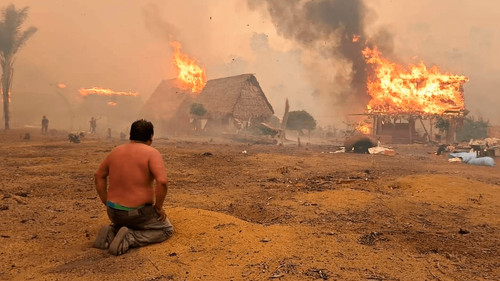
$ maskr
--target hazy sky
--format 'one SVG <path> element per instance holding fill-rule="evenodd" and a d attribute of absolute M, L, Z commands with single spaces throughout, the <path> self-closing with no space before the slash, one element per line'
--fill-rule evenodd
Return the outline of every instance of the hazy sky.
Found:
<path fill-rule="evenodd" d="M 319 46 L 312 48 L 292 35 L 295 23 L 303 19 L 283 21 L 286 13 L 269 9 L 272 5 L 295 4 L 301 0 L 277 1 L 249 0 L 87 0 L 14 0 L 16 7 L 30 6 L 29 17 L 23 28 L 35 25 L 39 30 L 17 55 L 12 93 L 12 121 L 22 120 L 23 124 L 38 124 L 42 114 L 65 115 L 53 107 L 55 99 L 61 106 L 61 95 L 70 103 L 78 103 L 77 88 L 99 86 L 121 91 L 134 91 L 139 93 L 142 100 L 146 100 L 162 79 L 174 78 L 176 73 L 171 60 L 172 50 L 168 43 L 170 38 L 179 41 L 183 46 L 182 51 L 198 61 L 206 70 L 208 79 L 254 72 L 278 117 L 283 114 L 285 98 L 289 97 L 291 110 L 306 110 L 314 115 L 322 125 L 341 123 L 341 116 L 347 112 L 358 113 L 364 104 L 350 97 L 348 101 L 341 100 L 352 77 L 350 62 L 338 55 L 325 55 Z M 468 1 L 464 0 L 376 0 L 364 1 L 352 0 L 363 7 L 361 27 L 365 35 L 377 37 L 376 42 L 391 51 L 387 56 L 404 64 L 422 59 L 428 66 L 437 65 L 443 71 L 467 76 L 471 79 L 465 86 L 466 105 L 473 115 L 482 117 L 500 125 L 500 100 L 496 97 L 500 84 L 500 54 L 500 32 L 497 13 L 500 2 L 493 0 Z M 319 32 L 305 22 L 302 33 Z M 336 41 L 329 32 L 325 45 L 331 47 Z M 68 87 L 62 91 L 54 86 L 58 83 L 65 83 Z M 0 7 L 5 7 L 10 1 L 1 0 Z M 344 21 L 357 18 L 349 15 Z M 82 120 L 87 120 L 89 116 L 82 116 Z"/>

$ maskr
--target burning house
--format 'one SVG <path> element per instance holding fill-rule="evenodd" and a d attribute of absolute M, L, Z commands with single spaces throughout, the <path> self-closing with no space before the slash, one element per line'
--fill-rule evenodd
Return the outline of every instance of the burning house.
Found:
<path fill-rule="evenodd" d="M 445 141 L 449 143 L 455 142 L 455 132 L 461 125 L 465 116 L 468 112 L 465 108 L 465 103 L 463 91 L 463 84 L 467 82 L 468 78 L 464 76 L 449 74 L 442 74 L 437 67 L 427 68 L 423 62 L 406 69 L 381 57 L 377 49 L 366 48 L 363 52 L 368 65 L 373 68 L 373 74 L 368 78 L 367 87 L 371 99 L 367 106 L 366 115 L 370 117 L 372 121 L 368 126 L 360 125 L 358 130 L 366 133 L 370 133 L 390 143 L 412 143 L 419 140 L 424 141 Z M 437 139 L 433 132 L 434 124 L 439 121 L 447 124 L 446 136 Z M 423 129 L 424 133 L 420 135 L 416 130 L 417 124 Z"/>
<path fill-rule="evenodd" d="M 158 133 L 167 133 L 171 135 L 175 135 L 188 133 L 191 129 L 189 110 L 190 107 L 193 102 L 194 97 L 190 89 L 186 89 L 182 87 L 181 82 L 177 79 L 169 79 L 161 82 L 142 108 L 142 116 L 154 123 Z"/>
<path fill-rule="evenodd" d="M 171 45 L 174 49 L 173 62 L 179 72 L 176 79 L 165 80 L 161 82 L 142 109 L 142 115 L 154 122 L 159 129 L 158 133 L 172 135 L 184 134 L 202 129 L 206 132 L 234 132 L 251 123 L 259 123 L 266 120 L 274 114 L 273 108 L 268 101 L 257 80 L 253 74 L 245 74 L 206 81 L 205 70 L 192 59 L 180 52 L 180 43 L 171 41 Z M 201 106 L 205 112 L 201 115 L 192 114 L 192 107 L 196 104 Z"/>

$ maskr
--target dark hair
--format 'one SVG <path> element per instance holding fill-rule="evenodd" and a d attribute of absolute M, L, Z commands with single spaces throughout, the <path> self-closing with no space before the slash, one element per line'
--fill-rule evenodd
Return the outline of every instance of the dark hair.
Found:
<path fill-rule="evenodd" d="M 154 128 L 153 124 L 149 121 L 142 119 L 141 119 L 132 123 L 130 131 L 130 136 L 129 138 L 130 140 L 146 142 L 152 138 L 154 134 Z"/>

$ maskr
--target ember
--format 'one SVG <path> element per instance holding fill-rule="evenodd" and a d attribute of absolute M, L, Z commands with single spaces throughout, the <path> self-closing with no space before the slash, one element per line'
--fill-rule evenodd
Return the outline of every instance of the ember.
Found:
<path fill-rule="evenodd" d="M 441 74 L 439 68 L 434 66 L 429 69 L 421 62 L 417 65 L 410 65 L 408 70 L 401 66 L 387 60 L 382 57 L 376 48 L 372 49 L 366 48 L 363 52 L 367 63 L 374 67 L 374 77 L 370 77 L 367 83 L 368 93 L 372 98 L 367 106 L 368 113 L 382 112 L 391 114 L 392 113 L 441 114 L 448 110 L 465 110 L 465 105 L 462 87 L 469 79 L 464 76 L 448 74 Z"/>
<path fill-rule="evenodd" d="M 205 70 L 201 67 L 196 64 L 196 61 L 188 57 L 187 55 L 180 52 L 181 46 L 180 42 L 173 41 L 169 43 L 174 49 L 174 64 L 177 68 L 179 70 L 178 79 L 183 89 L 190 89 L 194 93 L 200 92 L 205 87 L 206 83 L 206 77 Z"/>

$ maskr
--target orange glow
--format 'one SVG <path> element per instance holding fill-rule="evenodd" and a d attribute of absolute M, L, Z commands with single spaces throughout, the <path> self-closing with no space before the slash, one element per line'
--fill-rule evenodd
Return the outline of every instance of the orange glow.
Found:
<path fill-rule="evenodd" d="M 114 107 L 112 106 L 116 106 L 118 104 L 115 102 L 110 101 L 109 103 L 108 101 L 108 105 Z"/>
<path fill-rule="evenodd" d="M 365 59 L 368 64 L 373 66 L 375 73 L 373 77 L 369 77 L 367 84 L 367 89 L 371 99 L 367 106 L 367 112 L 402 113 L 431 114 L 441 114 L 448 110 L 465 110 L 465 104 L 462 85 L 468 81 L 467 77 L 458 75 L 448 74 L 442 74 L 438 67 L 434 66 L 428 69 L 422 61 L 417 65 L 411 65 L 407 68 L 393 63 L 382 57 L 376 48 L 372 49 L 366 48 L 363 52 Z"/>
<path fill-rule="evenodd" d="M 354 43 L 359 41 L 360 37 L 359 35 L 353 35 L 352 43 L 353 41 Z"/>
<path fill-rule="evenodd" d="M 367 126 L 368 125 L 358 124 L 356 128 L 357 131 L 362 133 L 365 134 L 371 134 L 371 127 Z"/>
<path fill-rule="evenodd" d="M 97 87 L 92 87 L 94 88 L 89 88 L 85 89 L 83 88 L 79 89 L 79 93 L 83 96 L 92 95 L 111 96 L 115 95 L 128 96 L 138 96 L 138 93 L 134 92 L 119 92 L 108 89 Z"/>
<path fill-rule="evenodd" d="M 57 87 L 61 89 L 65 89 L 67 86 L 66 85 L 62 83 L 58 83 L 57 86 Z"/>
<path fill-rule="evenodd" d="M 179 42 L 175 41 L 171 41 L 170 44 L 174 49 L 173 62 L 179 71 L 178 78 L 181 84 L 181 87 L 185 89 L 190 89 L 194 93 L 198 93 L 205 87 L 206 83 L 206 77 L 205 70 L 201 67 L 197 65 L 196 61 L 188 57 L 187 55 L 180 52 L 181 46 Z"/>

